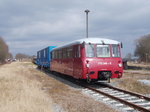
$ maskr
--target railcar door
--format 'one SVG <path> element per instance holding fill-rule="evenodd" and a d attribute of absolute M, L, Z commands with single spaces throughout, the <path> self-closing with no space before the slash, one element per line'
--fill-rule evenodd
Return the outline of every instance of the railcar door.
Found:
<path fill-rule="evenodd" d="M 74 53 L 73 64 L 73 77 L 78 79 L 82 77 L 82 66 L 81 53 L 81 46 L 79 45 L 75 45 L 73 49 Z"/>

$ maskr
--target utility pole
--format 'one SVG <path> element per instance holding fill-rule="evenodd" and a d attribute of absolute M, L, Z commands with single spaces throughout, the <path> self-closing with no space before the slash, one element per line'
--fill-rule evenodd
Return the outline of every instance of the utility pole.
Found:
<path fill-rule="evenodd" d="M 88 13 L 91 12 L 87 9 L 85 10 L 86 16 L 86 36 L 88 39 Z"/>

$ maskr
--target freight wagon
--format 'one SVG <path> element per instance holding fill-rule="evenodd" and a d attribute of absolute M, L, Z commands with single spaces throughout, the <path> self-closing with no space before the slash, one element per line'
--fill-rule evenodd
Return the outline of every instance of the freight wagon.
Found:
<path fill-rule="evenodd" d="M 49 68 L 50 66 L 51 57 L 51 53 L 49 52 L 53 51 L 51 50 L 57 46 L 49 46 L 37 52 L 37 56 L 36 63 L 39 68 L 42 68 L 40 67 L 45 68 Z"/>

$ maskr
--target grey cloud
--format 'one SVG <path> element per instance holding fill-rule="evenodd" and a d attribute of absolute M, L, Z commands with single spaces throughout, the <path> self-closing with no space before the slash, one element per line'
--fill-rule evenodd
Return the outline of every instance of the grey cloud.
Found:
<path fill-rule="evenodd" d="M 149 33 L 150 26 L 149 22 L 150 16 L 149 12 L 150 8 L 150 1 L 144 0 L 94 0 L 89 0 L 85 1 L 81 0 L 77 0 L 73 1 L 69 0 L 31 0 L 1 0 L 0 3 L 0 35 L 3 36 L 9 45 L 13 53 L 19 52 L 19 50 L 25 52 L 30 51 L 27 53 L 31 54 L 35 53 L 35 52 L 40 45 L 41 49 L 44 45 L 52 44 L 64 42 L 67 42 L 85 37 L 85 15 L 84 10 L 88 8 L 91 12 L 89 14 L 89 36 L 105 36 L 109 38 L 118 40 L 124 43 L 123 55 L 129 52 L 133 52 L 134 49 L 134 40 L 145 34 Z M 26 50 L 28 49 L 25 45 L 32 47 L 34 49 Z M 133 48 L 129 51 L 126 49 L 131 49 L 129 48 Z"/>

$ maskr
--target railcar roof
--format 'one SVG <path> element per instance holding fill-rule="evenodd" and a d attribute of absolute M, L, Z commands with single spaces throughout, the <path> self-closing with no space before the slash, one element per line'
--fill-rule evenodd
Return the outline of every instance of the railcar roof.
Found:
<path fill-rule="evenodd" d="M 44 48 L 36 52 L 39 52 L 49 48 L 55 48 L 57 46 L 48 46 Z"/>
<path fill-rule="evenodd" d="M 82 44 L 84 42 L 88 44 L 88 43 L 95 44 L 120 44 L 120 42 L 118 41 L 113 40 L 104 38 L 85 38 L 77 40 L 76 40 L 69 43 L 63 45 L 53 49 L 57 49 L 71 46 L 77 44 Z"/>

